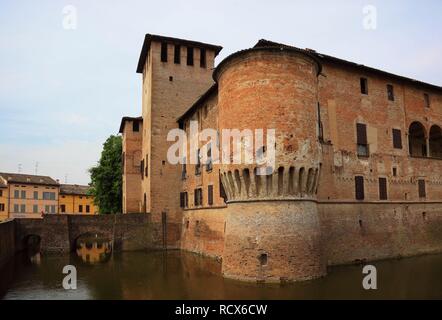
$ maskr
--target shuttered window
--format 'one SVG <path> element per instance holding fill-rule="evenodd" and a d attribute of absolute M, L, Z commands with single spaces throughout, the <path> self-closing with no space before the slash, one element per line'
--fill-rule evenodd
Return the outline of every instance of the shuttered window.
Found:
<path fill-rule="evenodd" d="M 196 189 L 195 188 L 194 195 L 194 200 L 195 206 L 201 206 L 202 204 L 202 189 L 200 188 Z"/>
<path fill-rule="evenodd" d="M 188 198 L 187 193 L 188 192 L 181 192 L 180 195 L 180 207 L 182 208 L 186 208 L 188 206 L 187 203 Z"/>
<path fill-rule="evenodd" d="M 380 178 L 379 179 L 379 199 L 382 200 L 387 200 L 388 197 L 387 192 L 387 179 L 382 177 Z"/>
<path fill-rule="evenodd" d="M 357 152 L 358 156 L 369 156 L 368 144 L 367 135 L 367 129 L 366 124 L 358 123 L 356 124 L 357 142 Z"/>
<path fill-rule="evenodd" d="M 393 147 L 397 149 L 402 149 L 402 143 L 401 134 L 401 130 L 397 129 L 392 129 L 393 141 Z"/>
<path fill-rule="evenodd" d="M 363 176 L 356 176 L 355 179 L 355 194 L 356 200 L 364 200 L 364 180 Z"/>
<path fill-rule="evenodd" d="M 208 203 L 209 205 L 213 205 L 213 185 L 209 185 L 208 188 Z"/>
<path fill-rule="evenodd" d="M 421 179 L 419 179 L 418 182 L 418 186 L 419 198 L 425 198 L 426 196 L 426 187 L 425 180 Z"/>

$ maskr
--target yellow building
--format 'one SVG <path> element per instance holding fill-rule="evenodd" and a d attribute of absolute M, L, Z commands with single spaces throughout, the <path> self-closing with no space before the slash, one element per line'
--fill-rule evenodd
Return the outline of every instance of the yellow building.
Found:
<path fill-rule="evenodd" d="M 0 221 L 4 220 L 8 218 L 8 200 L 7 193 L 8 195 L 7 183 L 2 180 L 0 176 Z"/>
<path fill-rule="evenodd" d="M 98 208 L 93 204 L 94 197 L 88 194 L 89 188 L 88 186 L 77 185 L 67 184 L 60 184 L 59 210 L 60 213 L 73 214 L 98 214 Z"/>
<path fill-rule="evenodd" d="M 7 186 L 2 188 L 2 196 L 0 202 L 5 204 L 4 208 L 7 218 L 38 218 L 43 214 L 54 214 L 58 213 L 58 206 L 59 184 L 57 181 L 47 176 L 43 176 L 9 173 L 0 173 L 0 178 L 1 184 Z"/>

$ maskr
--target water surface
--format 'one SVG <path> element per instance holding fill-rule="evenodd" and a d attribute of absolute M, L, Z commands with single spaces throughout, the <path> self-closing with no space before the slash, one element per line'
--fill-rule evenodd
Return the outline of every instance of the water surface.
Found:
<path fill-rule="evenodd" d="M 329 268 L 328 276 L 316 280 L 292 284 L 268 284 L 246 283 L 225 279 L 221 275 L 221 265 L 217 261 L 190 253 L 177 251 L 159 252 L 129 252 L 110 254 L 105 246 L 88 247 L 92 252 L 96 249 L 99 259 L 89 253 L 89 259 L 77 247 L 77 252 L 67 255 L 18 255 L 0 271 L 0 298 L 7 299 L 342 299 L 442 299 L 442 255 L 432 255 L 396 260 L 383 261 L 371 263 L 377 267 L 378 277 L 378 291 L 367 291 L 362 288 L 362 265 L 344 266 Z M 76 290 L 64 290 L 62 286 L 62 268 L 69 264 L 77 266 L 78 282 Z"/>

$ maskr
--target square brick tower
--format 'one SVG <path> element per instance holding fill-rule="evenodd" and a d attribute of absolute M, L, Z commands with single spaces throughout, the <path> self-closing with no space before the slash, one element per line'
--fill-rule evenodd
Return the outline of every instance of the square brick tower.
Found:
<path fill-rule="evenodd" d="M 179 246 L 183 213 L 180 207 L 180 192 L 181 166 L 169 164 L 167 160 L 167 150 L 174 142 L 167 142 L 167 135 L 170 130 L 178 127 L 177 120 L 194 102 L 212 86 L 213 82 L 212 75 L 215 58 L 222 48 L 218 46 L 192 41 L 147 34 L 144 41 L 138 64 L 137 72 L 142 74 L 143 83 L 142 88 L 142 113 L 143 123 L 140 172 L 142 172 L 141 185 L 141 212 L 151 213 L 152 221 L 158 224 L 158 246 L 174 248 Z"/>

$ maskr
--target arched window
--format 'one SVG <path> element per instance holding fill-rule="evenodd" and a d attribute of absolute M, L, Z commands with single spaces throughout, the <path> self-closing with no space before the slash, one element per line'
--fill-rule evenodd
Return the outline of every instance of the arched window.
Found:
<path fill-rule="evenodd" d="M 409 148 L 410 154 L 411 156 L 422 157 L 426 157 L 427 155 L 426 134 L 424 126 L 420 123 L 418 122 L 414 122 L 410 125 L 409 130 Z"/>
<path fill-rule="evenodd" d="M 429 145 L 430 151 L 429 153 L 431 157 L 438 158 L 442 158 L 442 131 L 440 127 L 436 125 L 433 125 L 430 130 L 429 139 Z"/>

